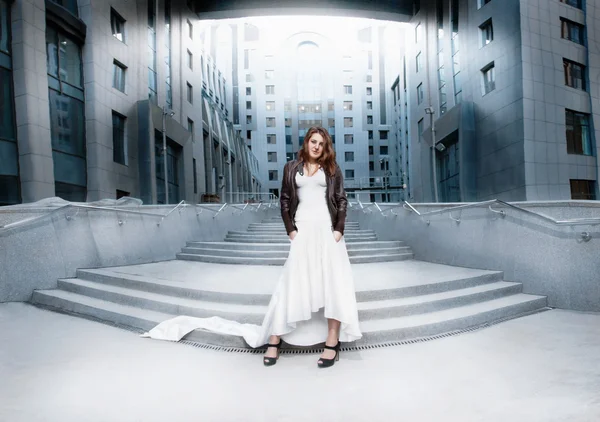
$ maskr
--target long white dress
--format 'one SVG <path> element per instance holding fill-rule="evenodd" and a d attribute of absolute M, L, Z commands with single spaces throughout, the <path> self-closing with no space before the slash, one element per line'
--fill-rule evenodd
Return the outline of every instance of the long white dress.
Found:
<path fill-rule="evenodd" d="M 223 334 L 242 336 L 250 347 L 259 347 L 267 343 L 270 335 L 280 335 L 286 343 L 299 346 L 307 346 L 323 343 L 327 336 L 327 318 L 341 321 L 339 341 L 348 342 L 359 340 L 362 336 L 359 326 L 353 277 L 344 237 L 337 243 L 334 238 L 331 220 L 326 201 L 326 179 L 322 168 L 312 177 L 296 174 L 299 202 L 295 217 L 295 221 L 298 232 L 291 244 L 289 254 L 261 325 L 243 324 L 217 317 L 203 318 L 181 316 L 162 322 L 143 336 L 152 338 L 177 341 L 195 328 Z"/>

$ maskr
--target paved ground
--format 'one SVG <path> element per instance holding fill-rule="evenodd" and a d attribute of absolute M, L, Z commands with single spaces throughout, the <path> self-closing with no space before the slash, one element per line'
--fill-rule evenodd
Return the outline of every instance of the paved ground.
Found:
<path fill-rule="evenodd" d="M 341 360 L 332 368 L 321 370 L 316 367 L 317 355 L 283 356 L 275 367 L 263 368 L 260 356 L 207 351 L 188 346 L 139 338 L 134 334 L 97 323 L 41 310 L 26 304 L 0 304 L 0 422 L 58 421 L 62 422 L 213 421 L 225 422 L 286 421 L 400 421 L 575 422 L 600 420 L 600 315 L 555 310 L 507 322 L 473 333 L 420 344 L 342 354 Z"/>

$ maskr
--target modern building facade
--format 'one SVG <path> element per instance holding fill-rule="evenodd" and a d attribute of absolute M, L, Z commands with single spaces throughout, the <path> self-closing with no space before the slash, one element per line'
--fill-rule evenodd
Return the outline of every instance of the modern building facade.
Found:
<path fill-rule="evenodd" d="M 312 126 L 321 126 L 327 129 L 334 139 L 337 160 L 345 177 L 346 190 L 351 194 L 362 194 L 362 200 L 389 201 L 400 197 L 401 176 L 390 140 L 391 120 L 391 94 L 386 87 L 386 62 L 385 45 L 387 28 L 396 24 L 356 19 L 308 18 L 296 19 L 272 17 L 215 21 L 210 26 L 209 32 L 218 37 L 221 51 L 231 51 L 231 55 L 216 54 L 218 66 L 237 72 L 233 79 L 233 123 L 240 136 L 244 138 L 259 162 L 260 174 L 266 190 L 278 196 L 281 185 L 283 168 L 286 162 L 295 158 L 307 131 Z"/>
<path fill-rule="evenodd" d="M 144 0 L 112 3 L 101 0 L 14 0 L 0 0 L 0 81 L 2 113 L 0 117 L 0 204 L 5 205 L 57 196 L 73 201 L 89 201 L 126 196 L 140 197 L 145 203 L 215 200 L 241 200 L 241 192 L 260 192 L 262 188 L 256 159 L 234 130 L 232 122 L 231 78 L 217 67 L 213 57 L 200 47 L 200 24 L 189 3 L 166 0 Z"/>
<path fill-rule="evenodd" d="M 435 200 L 432 179 L 435 171 L 438 199 L 445 202 L 485 200 L 495 198 L 514 201 L 525 200 L 598 199 L 598 161 L 597 146 L 600 124 L 600 86 L 597 76 L 600 72 L 600 57 L 596 53 L 600 35 L 597 2 L 582 0 L 437 0 L 423 3 L 411 21 L 412 25 L 404 51 L 403 69 L 398 71 L 396 90 L 395 130 L 408 139 L 410 170 L 409 198 L 419 202 Z"/>

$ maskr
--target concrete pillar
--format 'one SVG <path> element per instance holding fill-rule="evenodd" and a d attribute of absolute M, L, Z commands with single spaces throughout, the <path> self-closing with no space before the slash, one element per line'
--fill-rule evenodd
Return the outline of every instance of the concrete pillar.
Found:
<path fill-rule="evenodd" d="M 24 203 L 37 201 L 49 197 L 55 196 L 54 175 L 50 126 L 46 54 L 46 25 L 45 4 L 43 0 L 20 0 L 13 3 L 11 10 L 13 70 L 15 97 L 15 109 L 17 128 L 21 189 L 22 199 Z"/>

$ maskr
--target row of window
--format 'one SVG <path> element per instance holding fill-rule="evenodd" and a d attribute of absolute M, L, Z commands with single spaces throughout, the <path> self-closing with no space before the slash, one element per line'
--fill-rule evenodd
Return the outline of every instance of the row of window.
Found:
<path fill-rule="evenodd" d="M 317 113 L 321 112 L 321 106 L 317 104 L 298 104 L 298 113 Z M 266 111 L 276 111 L 276 105 L 275 101 L 266 101 L 265 106 Z M 343 101 L 343 111 L 349 111 L 353 110 L 353 101 Z M 373 110 L 373 101 L 367 101 L 366 106 L 367 110 Z M 252 110 L 252 101 L 248 100 L 246 102 L 246 110 Z M 251 89 L 249 86 L 247 89 L 247 95 L 251 95 Z M 291 104 L 284 110 L 287 111 L 291 111 Z"/>
<path fill-rule="evenodd" d="M 266 134 L 267 144 L 277 144 L 277 138 L 276 134 Z M 344 134 L 344 144 L 354 144 L 354 134 Z M 379 131 L 379 140 L 387 140 L 389 131 Z M 291 135 L 286 135 L 286 145 L 292 145 L 291 139 L 292 139 Z M 380 154 L 387 154 L 387 150 L 387 146 L 380 147 Z M 373 140 L 373 131 L 369 131 L 369 139 Z M 373 153 L 373 146 L 369 146 L 369 154 L 372 155 Z M 303 143 L 303 137 L 300 137 L 298 142 Z M 191 129 L 190 132 L 193 133 Z M 386 148 L 382 150 L 381 148 Z M 381 152 L 385 150 L 386 152 Z"/>
<path fill-rule="evenodd" d="M 276 127 L 276 117 L 266 117 L 266 127 Z M 354 119 L 351 117 L 344 117 L 344 127 L 354 127 Z M 251 125 L 253 122 L 253 115 L 246 115 L 246 124 Z M 191 86 L 188 82 L 188 101 L 192 104 L 191 97 Z M 368 114 L 367 119 L 367 124 L 373 124 L 373 116 Z M 285 127 L 291 127 L 291 119 L 286 117 L 285 122 Z M 320 124 L 320 120 L 310 121 L 310 125 Z M 330 127 L 335 125 L 334 124 L 330 124 Z M 328 119 L 331 121 L 334 119 Z M 382 131 L 385 132 L 387 133 L 387 131 Z"/>

